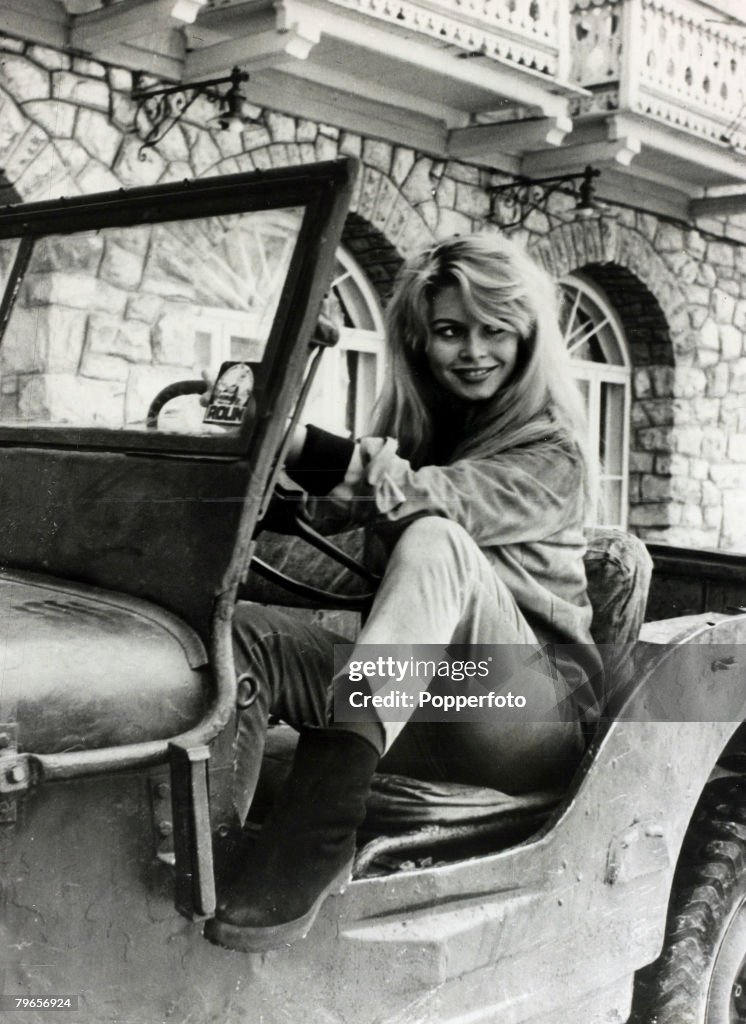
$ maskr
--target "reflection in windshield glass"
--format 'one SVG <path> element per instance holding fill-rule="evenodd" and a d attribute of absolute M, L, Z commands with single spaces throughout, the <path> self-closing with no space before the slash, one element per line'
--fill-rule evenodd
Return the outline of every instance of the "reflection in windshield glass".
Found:
<path fill-rule="evenodd" d="M 204 371 L 213 379 L 221 364 L 230 359 L 258 363 L 262 359 L 300 227 L 303 209 L 280 209 L 50 237 L 38 239 L 0 348 L 0 420 L 4 423 L 34 422 L 71 425 L 144 428 L 149 407 L 157 394 L 175 382 L 199 378 Z M 200 433 L 211 430 L 202 423 L 205 410 L 193 396 L 169 401 L 158 418 L 158 429 Z M 4 286 L 18 241 L 0 242 L 0 279 Z"/>

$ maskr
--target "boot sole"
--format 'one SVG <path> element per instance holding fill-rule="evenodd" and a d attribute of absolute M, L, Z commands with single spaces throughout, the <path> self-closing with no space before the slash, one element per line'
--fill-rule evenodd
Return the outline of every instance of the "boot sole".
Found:
<path fill-rule="evenodd" d="M 276 925 L 261 927 L 235 925 L 216 917 L 206 922 L 204 936 L 212 943 L 227 949 L 251 953 L 264 952 L 286 946 L 305 938 L 313 924 L 325 899 L 330 895 L 339 895 L 344 892 L 351 879 L 353 861 L 352 858 L 318 896 L 307 913 L 293 920 Z"/>

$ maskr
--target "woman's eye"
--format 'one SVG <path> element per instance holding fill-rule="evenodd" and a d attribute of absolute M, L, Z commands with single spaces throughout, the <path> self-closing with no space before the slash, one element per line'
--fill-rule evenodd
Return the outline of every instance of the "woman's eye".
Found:
<path fill-rule="evenodd" d="M 485 334 L 491 337 L 499 336 L 506 333 L 505 328 L 498 326 L 494 325 L 486 324 L 483 329 Z"/>

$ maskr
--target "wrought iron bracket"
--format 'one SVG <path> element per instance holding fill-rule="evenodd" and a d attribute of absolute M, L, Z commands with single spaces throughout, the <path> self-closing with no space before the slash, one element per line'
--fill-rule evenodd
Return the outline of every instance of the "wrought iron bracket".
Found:
<path fill-rule="evenodd" d="M 556 194 L 567 195 L 575 200 L 575 216 L 592 216 L 596 211 L 594 181 L 601 173 L 599 169 L 588 166 L 581 172 L 536 179 L 520 176 L 510 182 L 489 188 L 490 204 L 489 220 L 505 229 L 520 227 L 533 210 L 548 214 L 548 204 L 551 197 Z"/>
<path fill-rule="evenodd" d="M 156 146 L 182 119 L 198 98 L 203 97 L 212 103 L 221 105 L 218 120 L 221 129 L 229 129 L 243 122 L 242 108 L 245 101 L 240 85 L 249 81 L 249 74 L 235 66 L 229 76 L 198 82 L 160 88 L 148 88 L 143 85 L 143 72 L 133 73 L 132 99 L 136 104 L 134 124 L 143 141 L 139 151 L 139 159 L 145 159 L 145 151 Z M 230 88 L 221 94 L 219 86 L 229 84 Z"/>

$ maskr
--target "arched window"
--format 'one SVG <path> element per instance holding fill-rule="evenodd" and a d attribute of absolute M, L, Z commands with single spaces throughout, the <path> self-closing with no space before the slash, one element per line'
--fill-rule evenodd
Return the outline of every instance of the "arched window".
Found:
<path fill-rule="evenodd" d="M 377 296 L 362 270 L 349 253 L 340 247 L 337 252 L 335 271 L 331 289 L 344 323 L 338 345 L 325 353 L 306 407 L 307 420 L 332 431 L 357 436 L 366 430 L 374 402 L 383 382 L 384 322 Z"/>
<path fill-rule="evenodd" d="M 575 274 L 562 281 L 563 301 L 562 324 L 565 340 L 574 363 L 575 375 L 585 399 L 590 429 L 591 450 L 597 452 L 600 467 L 595 523 L 625 528 L 627 519 L 630 386 L 631 371 L 622 323 L 608 299 L 598 287 L 582 274 Z"/>

